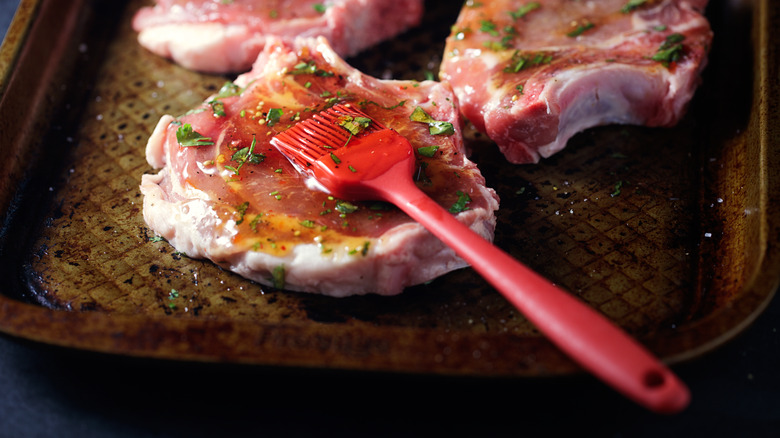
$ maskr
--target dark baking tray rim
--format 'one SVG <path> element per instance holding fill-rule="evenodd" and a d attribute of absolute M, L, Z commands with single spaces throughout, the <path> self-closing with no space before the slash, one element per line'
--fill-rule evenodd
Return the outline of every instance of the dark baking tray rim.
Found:
<path fill-rule="evenodd" d="M 381 365 L 372 362 L 368 369 L 425 373 L 494 375 L 492 370 L 474 368 L 472 364 L 441 364 L 432 358 L 421 358 L 413 346 L 425 343 L 466 351 L 486 340 L 481 334 L 443 334 L 439 330 L 386 328 L 382 339 L 373 338 L 370 333 L 355 333 L 347 329 L 329 329 L 326 340 L 315 328 L 301 325 L 265 324 L 227 320 L 191 320 L 55 310 L 23 302 L 0 293 L 0 331 L 11 336 L 51 345 L 120 355 L 179 360 L 367 370 L 360 360 L 361 351 L 348 346 L 338 350 L 338 354 L 312 354 L 311 338 L 327 344 L 346 338 L 354 345 L 377 350 L 409 350 L 410 354 L 393 355 L 395 362 Z M 778 43 L 772 36 L 773 23 L 779 23 L 778 8 L 769 0 L 760 0 L 753 5 L 754 95 L 748 139 L 758 150 L 760 163 L 757 183 L 760 187 L 760 243 L 759 266 L 738 299 L 700 319 L 678 328 L 675 341 L 646 339 L 647 346 L 671 364 L 707 353 L 737 335 L 750 325 L 772 299 L 780 281 L 780 252 L 777 247 L 780 224 L 780 156 L 778 144 L 780 123 L 777 51 Z M 0 51 L 0 124 L 4 132 L 0 137 L 8 157 L 0 169 L 0 210 L 5 218 L 12 213 L 17 187 L 25 182 L 24 168 L 31 157 L 25 148 L 32 143 L 46 115 L 61 98 L 53 82 L 62 71 L 72 67 L 63 56 L 68 39 L 63 37 L 53 46 L 42 39 L 45 34 L 69 35 L 78 25 L 80 0 L 62 6 L 47 0 L 22 0 Z M 552 350 L 542 338 L 505 338 L 497 346 L 517 358 Z M 30 89 L 31 105 L 11 112 L 2 101 Z M 514 375 L 539 375 L 546 371 L 535 369 L 508 373 Z M 548 359 L 553 362 L 567 361 L 554 351 Z M 555 367 L 556 372 L 576 370 L 573 365 Z"/>

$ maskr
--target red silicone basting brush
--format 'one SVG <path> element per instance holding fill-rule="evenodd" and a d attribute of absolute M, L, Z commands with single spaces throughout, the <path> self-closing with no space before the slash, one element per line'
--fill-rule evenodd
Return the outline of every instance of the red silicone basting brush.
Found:
<path fill-rule="evenodd" d="M 671 371 L 637 342 L 593 309 L 554 285 L 472 231 L 420 190 L 411 178 L 416 159 L 411 144 L 394 130 L 385 127 L 351 105 L 337 105 L 281 133 L 272 139 L 272 144 L 294 164 L 298 170 L 313 178 L 321 189 L 337 197 L 348 200 L 382 200 L 395 204 L 453 249 L 519 310 L 551 341 L 588 371 L 636 402 L 656 412 L 674 413 L 686 408 L 690 398 L 688 389 Z"/>

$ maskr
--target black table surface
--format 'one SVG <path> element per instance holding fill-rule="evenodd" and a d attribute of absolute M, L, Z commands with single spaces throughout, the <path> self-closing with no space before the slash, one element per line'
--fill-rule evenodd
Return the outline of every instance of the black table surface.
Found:
<path fill-rule="evenodd" d="M 519 381 L 298 370 L 206 364 L 189 364 L 106 356 L 94 353 L 66 350 L 0 335 L 0 437 L 50 436 L 77 437 L 106 436 L 132 437 L 205 436 L 469 436 L 559 436 L 565 434 L 611 437 L 780 437 L 780 300 L 775 299 L 755 323 L 733 341 L 698 359 L 674 368 L 694 394 L 690 407 L 681 414 L 666 416 L 648 413 L 588 376 Z M 5 34 L 19 0 L 0 0 L 0 36 Z"/>

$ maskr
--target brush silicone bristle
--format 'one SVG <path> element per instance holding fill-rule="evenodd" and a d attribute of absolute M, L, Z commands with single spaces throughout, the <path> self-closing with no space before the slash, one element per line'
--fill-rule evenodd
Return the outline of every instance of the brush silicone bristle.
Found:
<path fill-rule="evenodd" d="M 340 104 L 321 112 L 277 135 L 271 140 L 271 144 L 278 148 L 287 158 L 292 160 L 300 166 L 307 166 L 321 157 L 347 145 L 354 136 L 369 134 L 385 128 L 366 114 L 350 105 Z M 349 129 L 356 120 L 361 120 L 366 118 L 368 122 L 360 126 L 359 132 Z"/>

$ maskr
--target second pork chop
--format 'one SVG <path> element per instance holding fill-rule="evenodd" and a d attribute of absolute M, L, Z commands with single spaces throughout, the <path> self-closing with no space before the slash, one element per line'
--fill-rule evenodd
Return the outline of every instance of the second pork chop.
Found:
<path fill-rule="evenodd" d="M 464 117 L 496 143 L 509 161 L 515 163 L 536 162 L 563 149 L 568 139 L 578 132 L 593 126 L 616 123 L 652 126 L 671 126 L 682 117 L 700 79 L 712 38 L 710 27 L 702 12 L 708 0 L 610 0 L 588 1 L 554 0 L 497 0 L 489 2 L 467 1 L 447 42 L 440 73 L 442 79 L 451 83 L 458 97 Z"/>

